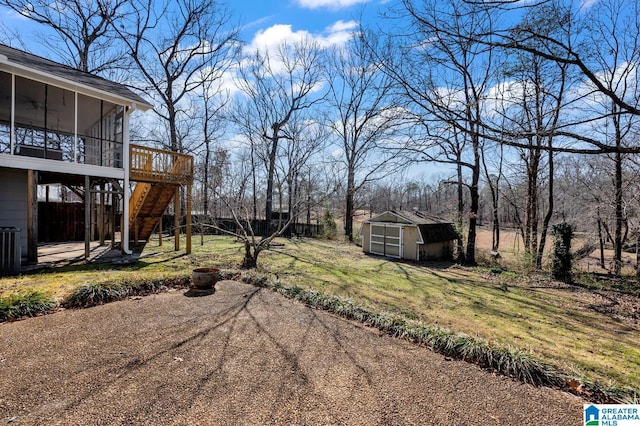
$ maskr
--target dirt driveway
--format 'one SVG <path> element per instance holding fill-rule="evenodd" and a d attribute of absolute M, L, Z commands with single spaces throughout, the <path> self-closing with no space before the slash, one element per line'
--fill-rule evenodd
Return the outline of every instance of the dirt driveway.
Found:
<path fill-rule="evenodd" d="M 232 281 L 221 281 L 215 294 L 204 297 L 184 297 L 184 290 L 139 298 L 82 310 L 72 310 L 12 323 L 0 324 L 0 425 L 136 425 L 349 424 L 372 425 L 416 424 L 423 425 L 577 425 L 582 423 L 582 400 L 552 389 L 536 388 L 496 376 L 464 362 L 450 361 L 424 348 L 383 335 L 367 327 L 306 307 L 268 290 Z"/>

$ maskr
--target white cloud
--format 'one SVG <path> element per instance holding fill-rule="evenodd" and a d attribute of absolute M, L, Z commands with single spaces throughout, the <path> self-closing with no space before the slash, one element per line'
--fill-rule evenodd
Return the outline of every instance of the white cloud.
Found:
<path fill-rule="evenodd" d="M 244 48 L 245 53 L 251 54 L 256 51 L 266 52 L 272 52 L 284 43 L 291 45 L 307 40 L 317 43 L 320 47 L 324 48 L 344 45 L 353 35 L 359 25 L 357 21 L 344 21 L 340 20 L 325 28 L 322 33 L 313 34 L 305 30 L 298 30 L 294 31 L 292 25 L 288 24 L 276 24 L 270 27 L 255 33 L 254 37 L 248 45 Z"/>
<path fill-rule="evenodd" d="M 599 2 L 599 0 L 582 0 L 579 10 L 585 10 L 590 8 L 594 6 L 595 4 Z"/>
<path fill-rule="evenodd" d="M 330 33 L 345 32 L 350 32 L 357 28 L 359 24 L 353 20 L 345 22 L 346 21 L 339 20 L 332 25 L 326 28 L 326 31 Z"/>
<path fill-rule="evenodd" d="M 299 6 L 304 8 L 313 9 L 326 8 L 335 10 L 347 8 L 357 4 L 368 3 L 371 0 L 296 0 L 296 2 Z"/>
<path fill-rule="evenodd" d="M 245 52 L 250 54 L 256 51 L 272 51 L 274 50 L 283 43 L 294 44 L 306 39 L 311 38 L 311 34 L 305 30 L 293 31 L 291 25 L 287 24 L 276 24 L 264 30 L 261 30 L 257 32 L 252 40 L 245 48 Z"/>

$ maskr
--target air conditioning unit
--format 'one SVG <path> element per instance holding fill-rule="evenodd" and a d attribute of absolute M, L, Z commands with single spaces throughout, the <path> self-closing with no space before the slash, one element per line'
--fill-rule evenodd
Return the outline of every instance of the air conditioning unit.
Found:
<path fill-rule="evenodd" d="M 20 230 L 19 228 L 11 227 L 0 227 L 0 276 L 17 275 L 21 273 L 21 253 Z"/>

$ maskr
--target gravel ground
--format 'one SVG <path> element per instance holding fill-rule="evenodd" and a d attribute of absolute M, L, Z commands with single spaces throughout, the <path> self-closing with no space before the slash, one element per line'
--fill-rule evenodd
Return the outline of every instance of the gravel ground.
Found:
<path fill-rule="evenodd" d="M 204 297 L 187 297 L 179 291 L 128 300 L 82 310 L 70 310 L 13 323 L 0 324 L 0 425 L 214 425 L 271 424 L 452 425 L 581 425 L 583 400 L 552 389 L 531 387 L 490 373 L 463 362 L 452 361 L 408 342 L 382 335 L 378 331 L 286 299 L 276 293 L 234 281 L 218 282 L 215 293 Z"/>

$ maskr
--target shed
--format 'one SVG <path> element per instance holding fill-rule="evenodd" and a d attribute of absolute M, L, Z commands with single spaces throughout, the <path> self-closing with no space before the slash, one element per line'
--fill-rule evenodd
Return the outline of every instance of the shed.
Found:
<path fill-rule="evenodd" d="M 360 230 L 363 252 L 401 259 L 419 260 L 451 259 L 454 243 L 458 235 L 452 223 L 440 218 L 421 212 L 393 211 L 386 211 L 363 222 Z"/>

